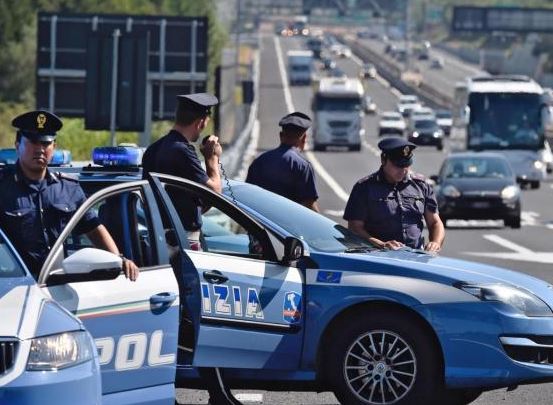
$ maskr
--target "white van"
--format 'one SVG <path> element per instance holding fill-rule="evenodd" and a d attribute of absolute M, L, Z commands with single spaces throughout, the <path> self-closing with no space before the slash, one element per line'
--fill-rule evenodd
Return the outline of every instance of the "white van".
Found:
<path fill-rule="evenodd" d="M 322 78 L 312 104 L 314 115 L 313 137 L 315 150 L 324 150 L 328 146 L 346 146 L 351 150 L 359 151 L 361 147 L 362 137 L 365 131 L 363 127 L 363 101 L 364 89 L 359 79 L 337 78 Z"/>
<path fill-rule="evenodd" d="M 314 69 L 313 62 L 314 59 L 312 51 L 292 50 L 287 52 L 288 68 L 288 74 L 290 85 L 299 84 L 305 84 L 309 85 L 311 83 L 312 75 Z"/>

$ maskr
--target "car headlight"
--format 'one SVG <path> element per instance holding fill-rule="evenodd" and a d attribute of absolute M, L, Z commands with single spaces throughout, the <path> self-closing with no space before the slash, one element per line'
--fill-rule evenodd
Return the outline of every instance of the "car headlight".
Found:
<path fill-rule="evenodd" d="M 516 186 L 513 185 L 505 187 L 501 192 L 501 196 L 503 200 L 509 200 L 515 198 L 519 193 L 519 188 Z"/>
<path fill-rule="evenodd" d="M 524 315 L 531 317 L 545 317 L 553 316 L 553 313 L 547 304 L 533 294 L 521 288 L 504 284 L 467 284 L 463 283 L 456 286 L 459 288 L 483 301 L 499 302 L 511 306 Z"/>
<path fill-rule="evenodd" d="M 415 130 L 412 134 L 412 137 L 415 138 L 419 137 L 419 133 L 416 131 Z"/>
<path fill-rule="evenodd" d="M 94 355 L 94 349 L 90 338 L 87 332 L 83 331 L 76 331 L 35 338 L 32 339 L 29 357 L 27 363 L 27 370 L 32 371 L 53 371 L 77 365 L 92 359 Z"/>
<path fill-rule="evenodd" d="M 445 196 L 453 198 L 457 198 L 461 196 L 461 192 L 455 187 L 452 185 L 446 185 L 442 190 L 442 194 Z"/>
<path fill-rule="evenodd" d="M 441 130 L 439 131 L 435 131 L 433 134 L 434 137 L 437 138 L 442 137 L 443 133 Z"/>
<path fill-rule="evenodd" d="M 541 161 L 538 160 L 534 161 L 533 165 L 536 170 L 542 170 L 544 167 L 544 163 Z"/>

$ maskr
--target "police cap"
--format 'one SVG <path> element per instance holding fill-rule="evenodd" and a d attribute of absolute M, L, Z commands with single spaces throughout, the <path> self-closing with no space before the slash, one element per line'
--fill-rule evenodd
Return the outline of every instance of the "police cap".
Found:
<path fill-rule="evenodd" d="M 413 151 L 416 147 L 416 145 L 400 137 L 387 137 L 378 143 L 378 146 L 386 157 L 392 161 L 397 167 L 407 167 L 413 164 Z"/>
<path fill-rule="evenodd" d="M 219 100 L 214 95 L 207 93 L 196 93 L 192 94 L 182 95 L 177 95 L 177 99 L 179 103 L 179 107 L 196 112 L 200 115 L 204 115 L 206 116 L 211 114 L 211 107 L 218 104 Z"/>
<path fill-rule="evenodd" d="M 24 113 L 16 117 L 12 121 L 12 126 L 18 129 L 19 134 L 33 140 L 51 142 L 55 140 L 56 132 L 61 129 L 63 124 L 59 117 L 54 114 L 44 110 L 37 110 Z"/>
<path fill-rule="evenodd" d="M 310 117 L 303 113 L 299 112 L 294 112 L 285 116 L 279 121 L 278 125 L 285 129 L 288 127 L 293 127 L 305 130 L 309 129 L 311 125 L 311 121 Z"/>

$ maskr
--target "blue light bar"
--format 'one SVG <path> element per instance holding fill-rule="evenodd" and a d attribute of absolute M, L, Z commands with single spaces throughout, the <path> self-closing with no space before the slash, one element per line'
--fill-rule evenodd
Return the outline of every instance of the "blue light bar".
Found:
<path fill-rule="evenodd" d="M 15 164 L 17 160 L 17 156 L 16 149 L 14 148 L 2 148 L 4 149 L 0 149 L 0 163 L 6 164 L 8 165 Z"/>
<path fill-rule="evenodd" d="M 121 167 L 138 166 L 141 164 L 143 150 L 140 148 L 132 146 L 118 146 L 114 147 L 98 147 L 94 148 L 92 155 L 93 164 L 104 166 L 117 166 Z"/>
<path fill-rule="evenodd" d="M 54 152 L 53 156 L 49 164 L 49 166 L 61 166 L 68 165 L 71 163 L 72 159 L 72 155 L 70 151 L 61 149 L 56 149 Z"/>

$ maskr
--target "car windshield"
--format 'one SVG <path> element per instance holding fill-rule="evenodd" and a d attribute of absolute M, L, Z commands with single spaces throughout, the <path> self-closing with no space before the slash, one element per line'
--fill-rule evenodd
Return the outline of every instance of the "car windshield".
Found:
<path fill-rule="evenodd" d="M 233 182 L 231 186 L 235 197 L 238 201 L 279 226 L 289 233 L 305 241 L 312 250 L 331 253 L 358 250 L 362 251 L 376 249 L 373 245 L 357 236 L 346 228 L 319 214 L 305 207 L 290 200 L 253 185 Z M 224 193 L 229 194 L 228 187 Z"/>
<path fill-rule="evenodd" d="M 0 278 L 24 277 L 26 274 L 24 269 L 22 265 L 13 252 L 13 251 L 1 231 L 0 234 Z"/>
<path fill-rule="evenodd" d="M 436 114 L 437 118 L 452 118 L 452 116 L 451 112 L 447 111 L 437 111 Z"/>
<path fill-rule="evenodd" d="M 319 95 L 317 98 L 317 111 L 357 111 L 361 109 L 361 99 L 358 97 L 337 97 L 323 96 Z"/>
<path fill-rule="evenodd" d="M 444 171 L 445 177 L 450 178 L 508 178 L 513 176 L 511 169 L 506 161 L 500 158 L 481 158 L 459 158 L 451 159 L 446 163 Z"/>
<path fill-rule="evenodd" d="M 437 125 L 435 121 L 433 120 L 416 120 L 414 124 L 415 128 L 420 129 L 431 129 L 437 127 Z"/>
<path fill-rule="evenodd" d="M 418 102 L 418 99 L 414 96 L 412 97 L 403 97 L 399 99 L 399 103 L 402 104 L 413 104 Z"/>
<path fill-rule="evenodd" d="M 382 116 L 383 121 L 384 120 L 395 121 L 400 121 L 402 118 L 400 116 L 396 115 L 388 115 L 386 114 Z"/>

